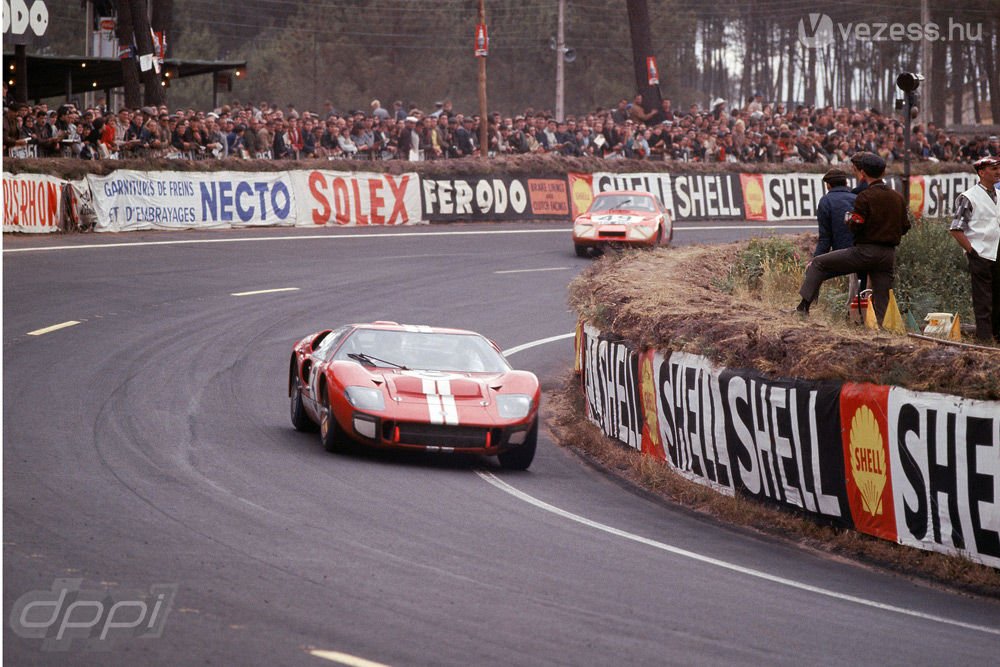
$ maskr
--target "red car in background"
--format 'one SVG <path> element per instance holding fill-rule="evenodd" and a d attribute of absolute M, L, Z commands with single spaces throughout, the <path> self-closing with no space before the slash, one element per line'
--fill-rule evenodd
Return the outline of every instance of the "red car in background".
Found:
<path fill-rule="evenodd" d="M 661 245 L 669 245 L 673 237 L 673 226 L 671 217 L 660 200 L 652 194 L 638 191 L 609 191 L 597 195 L 586 212 L 575 219 L 573 227 L 573 242 L 577 256 L 586 257 L 594 251 L 600 251 L 609 247 L 655 247 Z"/>
<path fill-rule="evenodd" d="M 502 468 L 526 470 L 534 458 L 537 440 L 540 387 L 537 377 L 530 372 L 513 370 L 494 342 L 476 333 L 464 330 L 402 325 L 392 322 L 376 322 L 369 324 L 353 324 L 308 335 L 295 344 L 290 359 L 288 387 L 292 425 L 298 430 L 313 430 L 318 423 L 322 442 L 327 451 L 341 452 L 354 442 L 370 447 L 497 456 Z"/>

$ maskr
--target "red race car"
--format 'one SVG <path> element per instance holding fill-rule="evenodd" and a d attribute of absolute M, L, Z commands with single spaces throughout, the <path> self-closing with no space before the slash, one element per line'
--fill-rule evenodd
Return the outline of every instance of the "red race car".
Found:
<path fill-rule="evenodd" d="M 494 342 L 478 334 L 463 330 L 401 325 L 391 321 L 355 324 L 311 334 L 295 344 L 290 361 L 288 388 L 292 425 L 298 430 L 311 430 L 318 424 L 323 445 L 330 452 L 342 451 L 353 442 L 373 447 L 495 455 L 504 468 L 522 470 L 529 468 L 536 451 L 540 389 L 538 378 L 530 372 L 513 370 Z"/>
<path fill-rule="evenodd" d="M 652 194 L 636 191 L 609 191 L 597 195 L 586 212 L 575 219 L 573 229 L 573 239 L 576 255 L 582 257 L 588 256 L 593 249 L 599 251 L 609 247 L 654 247 L 660 245 L 669 245 L 673 237 L 673 227 L 671 217 L 660 200 Z"/>

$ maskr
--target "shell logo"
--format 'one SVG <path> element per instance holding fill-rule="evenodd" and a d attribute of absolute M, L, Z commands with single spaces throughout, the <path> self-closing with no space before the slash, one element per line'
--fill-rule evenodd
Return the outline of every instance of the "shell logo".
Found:
<path fill-rule="evenodd" d="M 652 355 L 647 355 L 642 358 L 640 376 L 640 392 L 645 421 L 650 439 L 656 447 L 660 447 L 659 429 L 658 424 L 655 385 L 652 360 Z"/>
<path fill-rule="evenodd" d="M 918 177 L 913 177 L 910 182 L 909 201 L 909 207 L 914 216 L 919 217 L 922 215 L 925 195 L 923 179 Z"/>
<path fill-rule="evenodd" d="M 755 178 L 748 178 L 744 184 L 744 202 L 747 208 L 748 214 L 754 216 L 763 216 L 765 212 L 765 198 L 763 189 L 759 180 Z"/>
<path fill-rule="evenodd" d="M 883 514 L 883 491 L 887 482 L 886 459 L 883 438 L 874 414 L 868 406 L 861 406 L 856 411 L 851 421 L 850 434 L 850 465 L 852 475 L 861 495 L 864 511 L 873 517 Z"/>
<path fill-rule="evenodd" d="M 582 214 L 589 208 L 594 198 L 592 190 L 592 186 L 588 179 L 577 179 L 573 182 L 571 194 L 572 199 L 577 211 Z"/>

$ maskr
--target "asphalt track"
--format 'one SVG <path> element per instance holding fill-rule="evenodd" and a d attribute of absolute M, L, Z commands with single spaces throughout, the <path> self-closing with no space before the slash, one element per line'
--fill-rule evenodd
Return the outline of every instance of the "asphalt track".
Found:
<path fill-rule="evenodd" d="M 541 225 L 457 225 L 385 230 L 256 230 L 4 239 L 3 531 L 4 659 L 7 664 L 182 665 L 388 664 L 397 665 L 995 664 L 1000 651 L 1000 603 L 945 592 L 734 529 L 632 493 L 585 465 L 542 432 L 536 461 L 527 473 L 506 473 L 491 460 L 412 455 L 329 455 L 314 436 L 290 428 L 285 386 L 289 348 L 298 337 L 332 324 L 380 319 L 471 328 L 494 338 L 517 366 L 537 372 L 546 391 L 557 385 L 571 362 L 574 318 L 566 304 L 566 283 L 589 262 L 575 257 L 565 226 Z M 68 578 L 82 591 L 153 600 L 154 585 L 177 585 L 160 637 L 54 643 L 67 612 L 53 621 L 47 642 L 14 634 L 10 610 L 27 594 L 59 588 Z M 766 232 L 700 225 L 678 229 L 676 243 L 713 242 Z"/>

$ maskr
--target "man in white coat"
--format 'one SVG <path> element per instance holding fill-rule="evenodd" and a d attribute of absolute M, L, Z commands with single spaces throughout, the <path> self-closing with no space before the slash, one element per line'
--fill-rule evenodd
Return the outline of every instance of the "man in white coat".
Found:
<path fill-rule="evenodd" d="M 984 157 L 973 163 L 979 178 L 978 183 L 958 196 L 955 206 L 955 213 L 949 231 L 966 253 L 971 277 L 971 292 L 976 325 L 976 338 L 983 342 L 1000 342 L 1000 262 L 997 257 L 1000 246 L 1000 209 L 996 185 L 1000 180 L 1000 157 Z"/>

